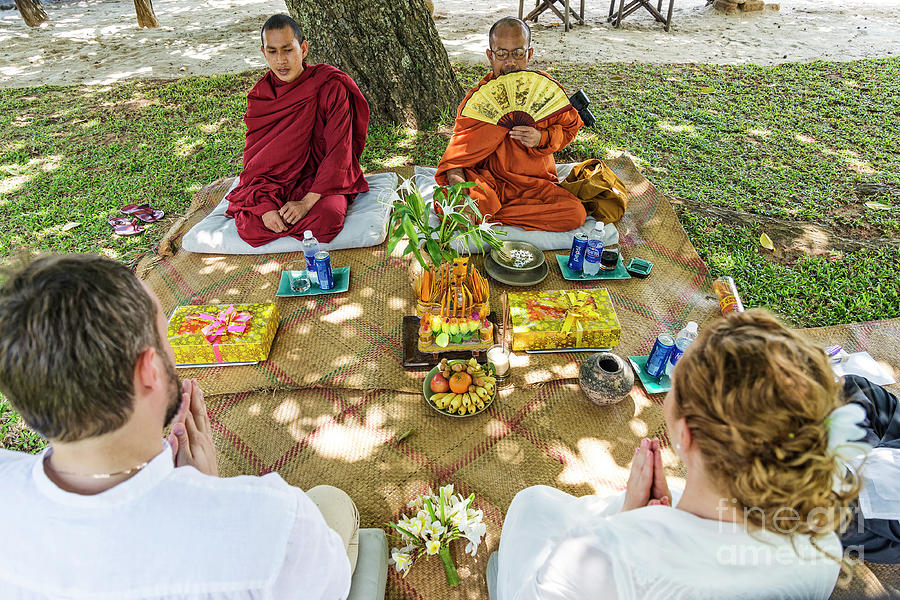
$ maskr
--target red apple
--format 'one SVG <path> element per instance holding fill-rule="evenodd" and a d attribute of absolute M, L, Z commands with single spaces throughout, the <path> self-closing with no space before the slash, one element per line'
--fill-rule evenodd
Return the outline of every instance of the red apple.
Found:
<path fill-rule="evenodd" d="M 430 384 L 430 388 L 433 393 L 444 393 L 448 392 L 450 388 L 448 380 L 444 377 L 442 373 L 438 372 L 432 378 Z"/>

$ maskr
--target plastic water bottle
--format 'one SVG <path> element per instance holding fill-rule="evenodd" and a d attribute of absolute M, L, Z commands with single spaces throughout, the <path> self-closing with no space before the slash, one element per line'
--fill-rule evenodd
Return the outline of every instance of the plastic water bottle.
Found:
<path fill-rule="evenodd" d="M 698 336 L 698 323 L 691 321 L 676 335 L 675 346 L 670 353 L 665 370 L 666 375 L 670 377 L 677 362 L 683 354 L 685 350 Z"/>
<path fill-rule="evenodd" d="M 318 281 L 315 256 L 318 251 L 319 253 L 319 244 L 317 240 L 313 235 L 311 230 L 305 230 L 302 245 L 307 265 L 307 272 L 311 281 L 317 283 Z"/>
<path fill-rule="evenodd" d="M 583 265 L 583 274 L 587 276 L 594 276 L 599 272 L 601 265 L 601 257 L 604 247 L 603 240 L 604 228 L 605 226 L 603 222 L 598 221 L 588 238 Z"/>

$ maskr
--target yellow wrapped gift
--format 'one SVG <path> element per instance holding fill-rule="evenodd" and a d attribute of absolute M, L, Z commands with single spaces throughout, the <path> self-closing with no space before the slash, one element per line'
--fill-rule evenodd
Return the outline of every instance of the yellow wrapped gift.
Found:
<path fill-rule="evenodd" d="M 565 348 L 613 347 L 619 344 L 621 327 L 608 292 L 604 287 L 584 290 L 561 290 L 509 293 L 509 309 L 513 336 L 512 351 Z"/>
<path fill-rule="evenodd" d="M 279 324 L 279 317 L 276 305 L 272 303 L 231 305 L 189 305 L 177 307 L 168 322 L 167 335 L 174 352 L 177 366 L 258 362 L 266 360 Z"/>

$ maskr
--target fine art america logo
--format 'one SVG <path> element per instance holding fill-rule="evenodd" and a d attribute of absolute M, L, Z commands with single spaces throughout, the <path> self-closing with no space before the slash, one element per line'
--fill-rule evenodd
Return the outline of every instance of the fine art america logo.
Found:
<path fill-rule="evenodd" d="M 735 534 L 745 532 L 760 543 L 749 543 L 721 544 L 717 552 L 717 562 L 722 565 L 748 567 L 761 567 L 779 565 L 811 564 L 821 561 L 835 561 L 844 558 L 856 565 L 864 561 L 864 550 L 862 546 L 848 546 L 840 550 L 840 545 L 829 540 L 828 536 L 834 533 L 833 522 L 847 523 L 861 534 L 864 530 L 864 520 L 857 506 L 838 508 L 814 508 L 804 518 L 794 507 L 783 507 L 774 511 L 771 524 L 760 526 L 759 523 L 766 523 L 766 512 L 760 507 L 741 507 L 735 498 L 730 499 L 720 498 L 717 508 L 719 532 Z M 796 535 L 808 538 L 809 534 L 820 535 L 816 540 L 816 546 L 794 543 L 787 545 L 779 542 L 779 537 Z"/>

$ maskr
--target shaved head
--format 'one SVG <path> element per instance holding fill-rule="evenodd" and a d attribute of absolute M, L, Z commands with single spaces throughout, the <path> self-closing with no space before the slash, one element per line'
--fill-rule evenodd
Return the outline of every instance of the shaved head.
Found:
<path fill-rule="evenodd" d="M 288 28 L 296 39 L 298 43 L 302 43 L 305 39 L 299 24 L 290 16 L 283 14 L 277 14 L 270 17 L 263 25 L 260 32 L 262 45 L 265 46 L 266 42 L 265 37 L 267 31 L 278 30 Z"/>
<path fill-rule="evenodd" d="M 521 31 L 526 39 L 527 46 L 530 46 L 531 40 L 531 31 L 529 26 L 521 19 L 509 16 L 501 19 L 494 23 L 489 31 L 489 47 L 493 47 L 494 39 L 496 35 L 512 30 Z"/>

